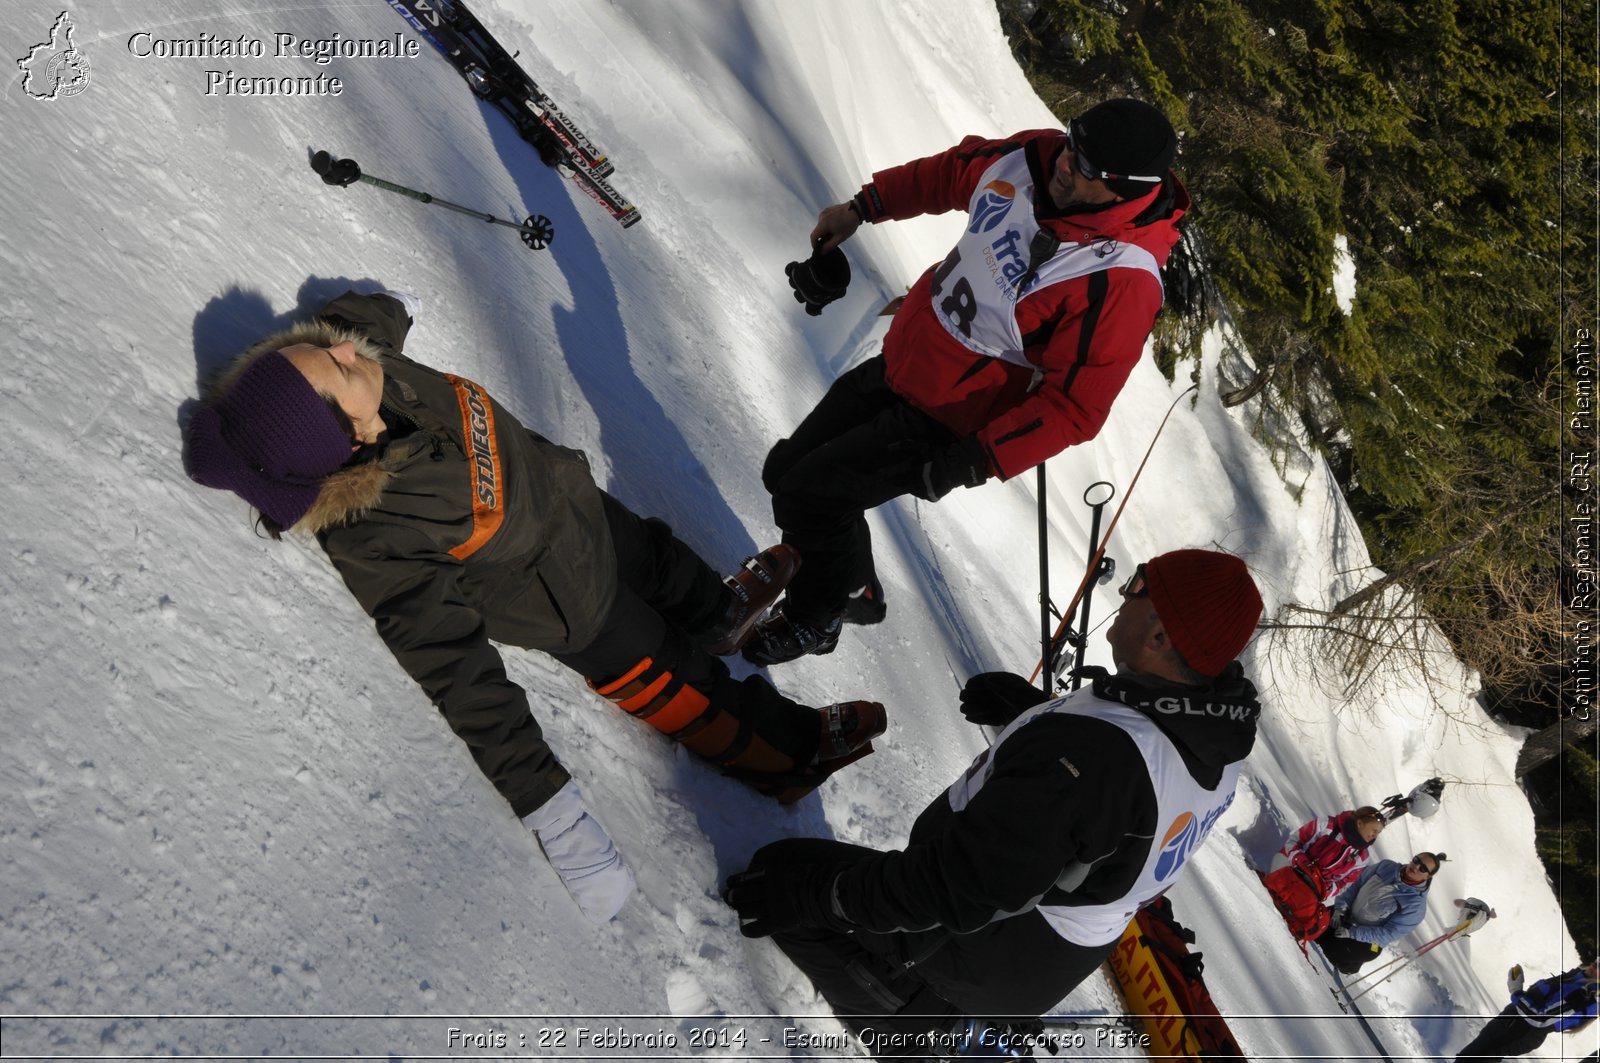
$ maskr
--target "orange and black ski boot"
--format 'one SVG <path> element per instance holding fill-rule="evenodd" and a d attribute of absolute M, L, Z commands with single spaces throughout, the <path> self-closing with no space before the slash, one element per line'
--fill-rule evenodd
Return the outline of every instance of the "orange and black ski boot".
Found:
<path fill-rule="evenodd" d="M 795 772 L 747 780 L 763 792 L 775 797 L 782 806 L 795 804 L 818 787 L 832 774 L 873 753 L 872 740 L 887 731 L 887 719 L 884 707 L 877 702 L 855 701 L 831 705 L 819 710 L 821 737 L 817 758 L 808 767 Z"/>

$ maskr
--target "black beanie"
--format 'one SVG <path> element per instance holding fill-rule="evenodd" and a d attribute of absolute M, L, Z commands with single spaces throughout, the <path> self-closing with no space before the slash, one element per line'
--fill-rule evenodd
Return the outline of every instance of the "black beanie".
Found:
<path fill-rule="evenodd" d="M 1130 98 L 1119 98 L 1100 103 L 1072 122 L 1070 128 L 1076 146 L 1097 169 L 1114 174 L 1162 178 L 1173 164 L 1177 147 L 1177 137 L 1168 119 L 1155 106 Z M 1158 186 L 1159 181 L 1107 180 L 1107 186 L 1112 192 L 1126 199 L 1144 195 Z"/>

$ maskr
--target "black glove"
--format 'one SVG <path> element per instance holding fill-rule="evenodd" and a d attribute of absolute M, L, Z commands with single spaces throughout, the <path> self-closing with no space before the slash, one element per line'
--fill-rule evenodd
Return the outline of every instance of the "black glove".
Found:
<path fill-rule="evenodd" d="M 978 674 L 967 681 L 960 694 L 960 706 L 962 714 L 969 722 L 979 725 L 1001 727 L 1008 725 L 1026 710 L 1049 699 L 1049 695 L 1022 676 L 1011 673 L 997 671 Z"/>
<path fill-rule="evenodd" d="M 840 248 L 835 247 L 829 252 L 815 253 L 804 262 L 791 262 L 786 265 L 785 271 L 797 301 L 804 305 L 808 314 L 812 316 L 820 315 L 822 307 L 844 296 L 852 275 L 847 258 Z"/>
<path fill-rule="evenodd" d="M 853 929 L 851 923 L 832 911 L 833 885 L 840 868 L 830 865 L 787 865 L 737 873 L 727 879 L 722 894 L 723 900 L 738 912 L 741 932 L 745 937 L 758 938 L 804 926 L 829 928 L 843 932 Z"/>
<path fill-rule="evenodd" d="M 952 444 L 924 465 L 922 476 L 924 491 L 920 496 L 930 501 L 936 501 L 958 486 L 975 487 L 985 482 L 990 476 L 987 453 L 977 436 L 969 436 Z"/>
<path fill-rule="evenodd" d="M 325 184 L 344 187 L 354 183 L 360 179 L 362 173 L 357 163 L 351 159 L 334 159 L 327 151 L 319 150 L 312 157 L 311 166 L 322 178 Z"/>

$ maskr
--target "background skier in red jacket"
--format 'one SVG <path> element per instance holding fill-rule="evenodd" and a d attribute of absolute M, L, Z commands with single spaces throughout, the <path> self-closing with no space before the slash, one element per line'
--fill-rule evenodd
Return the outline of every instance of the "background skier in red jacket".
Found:
<path fill-rule="evenodd" d="M 1371 845 L 1386 824 L 1381 812 L 1373 806 L 1362 807 L 1319 818 L 1314 818 L 1301 826 L 1294 836 L 1286 843 L 1273 863 L 1274 870 L 1292 864 L 1316 869 L 1324 887 L 1320 901 L 1330 907 L 1335 897 L 1358 878 L 1367 865 Z"/>
<path fill-rule="evenodd" d="M 1334 898 L 1359 877 L 1368 862 L 1371 844 L 1387 824 L 1381 812 L 1371 805 L 1319 818 L 1313 818 L 1302 826 L 1273 859 L 1271 871 L 1263 876 L 1263 882 L 1292 933 L 1301 941 L 1313 940 L 1328 930 Z"/>
<path fill-rule="evenodd" d="M 1187 192 L 1170 169 L 1177 148 L 1173 127 L 1156 108 L 1133 99 L 1101 102 L 1063 130 L 1029 130 L 999 141 L 970 137 L 945 152 L 879 172 L 851 201 L 823 209 L 811 237 L 819 256 L 832 251 L 865 221 L 875 223 L 963 209 L 970 216 L 961 240 L 945 259 L 918 278 L 893 321 L 880 355 L 845 373 L 791 435 L 773 446 L 762 473 L 784 541 L 799 548 L 804 561 L 783 602 L 762 622 L 743 652 L 755 664 L 772 664 L 834 649 L 842 621 L 874 623 L 884 615 L 864 512 L 904 494 L 935 501 L 954 488 L 1012 476 L 1098 433 L 1141 353 L 1162 302 L 1161 269 L 1179 236 L 1175 224 L 1190 206 Z"/>

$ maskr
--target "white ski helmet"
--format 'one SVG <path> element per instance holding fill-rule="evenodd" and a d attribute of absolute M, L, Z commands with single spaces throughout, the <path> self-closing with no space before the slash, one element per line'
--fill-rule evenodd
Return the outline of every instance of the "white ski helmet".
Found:
<path fill-rule="evenodd" d="M 1424 819 L 1431 817 L 1440 809 L 1440 803 L 1438 798 L 1419 787 L 1409 795 L 1406 809 L 1409 814 Z"/>

